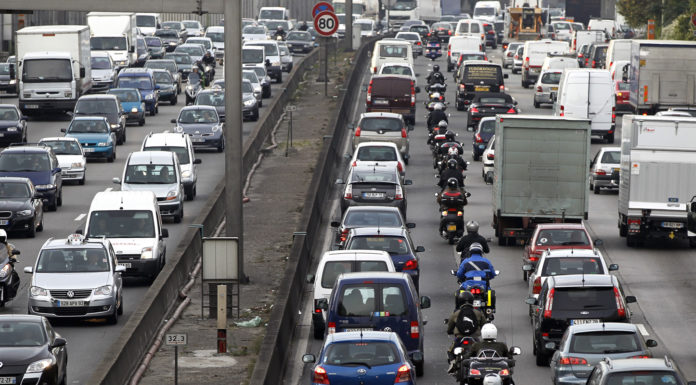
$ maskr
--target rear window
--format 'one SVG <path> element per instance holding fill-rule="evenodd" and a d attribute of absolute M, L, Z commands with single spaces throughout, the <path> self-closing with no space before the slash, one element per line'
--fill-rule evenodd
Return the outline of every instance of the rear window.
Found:
<path fill-rule="evenodd" d="M 406 78 L 388 77 L 390 78 L 372 78 L 372 97 L 382 95 L 394 97 L 406 97 L 410 98 L 411 94 L 411 80 Z"/>
<path fill-rule="evenodd" d="M 357 159 L 361 161 L 374 161 L 378 162 L 381 161 L 397 161 L 397 158 L 395 150 L 393 147 L 379 146 L 370 146 L 368 147 L 361 147 L 358 152 Z"/>
<path fill-rule="evenodd" d="M 413 76 L 413 73 L 410 67 L 404 66 L 386 66 L 382 68 L 381 74 L 392 74 L 396 75 Z"/>
<path fill-rule="evenodd" d="M 360 172 L 355 172 L 352 174 L 351 183 L 385 183 L 394 184 L 398 183 L 396 173 L 389 171 L 380 171 Z"/>
<path fill-rule="evenodd" d="M 601 60 L 606 58 L 606 54 L 608 47 L 603 47 L 605 46 L 601 47 L 597 47 L 595 50 L 594 55 L 594 59 L 597 60 Z"/>
<path fill-rule="evenodd" d="M 355 272 L 376 271 L 380 271 L 384 272 L 388 271 L 388 265 L 383 261 L 330 261 L 325 264 L 322 276 L 321 284 L 323 288 L 329 289 L 333 287 L 337 278 L 341 274 Z"/>
<path fill-rule="evenodd" d="M 551 258 L 546 258 L 541 274 L 543 276 L 571 275 L 572 274 L 604 274 L 604 273 L 601 261 L 598 257 L 555 257 Z"/>
<path fill-rule="evenodd" d="M 547 84 L 559 84 L 562 73 L 558 72 L 547 72 L 542 76 L 541 81 L 542 83 Z"/>
<path fill-rule="evenodd" d="M 341 316 L 365 316 L 376 315 L 381 317 L 400 316 L 404 315 L 408 313 L 408 308 L 405 295 L 401 285 L 395 285 L 385 284 L 381 285 L 373 284 L 359 284 L 357 285 L 347 285 L 342 288 L 338 302 L 338 314 Z M 379 286 L 381 290 L 377 290 Z"/>
<path fill-rule="evenodd" d="M 618 164 L 620 163 L 621 154 L 620 151 L 606 151 L 602 156 L 601 163 L 605 163 Z"/>
<path fill-rule="evenodd" d="M 493 134 L 495 133 L 495 129 L 496 121 L 494 120 L 484 120 L 480 125 L 480 132 L 488 134 Z"/>
<path fill-rule="evenodd" d="M 347 213 L 343 222 L 345 227 L 373 227 L 377 226 L 390 227 L 399 227 L 403 225 L 399 214 L 395 212 L 383 212 L 371 210 L 369 211 L 352 210 Z"/>
<path fill-rule="evenodd" d="M 389 365 L 400 362 L 400 358 L 394 344 L 390 342 L 366 341 L 361 341 L 357 342 L 345 342 L 333 343 L 327 348 L 324 359 L 322 363 L 328 365 L 358 367 L 364 366 L 371 368 L 376 366 Z"/>
<path fill-rule="evenodd" d="M 463 80 L 468 83 L 473 82 L 481 82 L 490 83 L 499 82 L 502 77 L 502 72 L 499 66 L 484 65 L 465 65 Z"/>
<path fill-rule="evenodd" d="M 573 335 L 570 345 L 569 353 L 598 354 L 609 354 L 633 352 L 643 350 L 638 335 L 634 332 L 606 331 L 600 331 L 600 332 L 578 333 Z"/>
<path fill-rule="evenodd" d="M 590 243 L 586 233 L 581 229 L 548 229 L 546 230 L 541 230 L 538 235 L 536 242 L 536 246 L 558 246 L 581 245 L 589 245 Z"/>
<path fill-rule="evenodd" d="M 460 55 L 460 59 L 461 61 L 474 60 L 485 60 L 485 54 L 481 53 L 465 53 Z"/>
<path fill-rule="evenodd" d="M 556 311 L 586 309 L 615 309 L 617 305 L 613 287 L 587 287 L 583 288 L 556 288 L 554 293 L 553 302 L 553 310 Z"/>
<path fill-rule="evenodd" d="M 401 255 L 410 253 L 407 241 L 403 237 L 391 236 L 383 236 L 376 235 L 372 236 L 367 236 L 353 237 L 345 249 L 352 250 L 360 249 L 369 250 L 386 251 L 391 255 Z"/>
<path fill-rule="evenodd" d="M 609 374 L 607 378 L 607 384 L 630 385 L 674 385 L 681 384 L 683 383 L 674 376 L 673 372 L 663 371 L 654 371 L 617 372 Z"/>
<path fill-rule="evenodd" d="M 372 131 L 377 131 L 381 130 L 386 131 L 400 131 L 403 127 L 401 122 L 399 119 L 389 118 L 365 118 L 360 121 L 359 127 L 360 125 L 361 130 Z"/>
<path fill-rule="evenodd" d="M 408 54 L 408 50 L 406 46 L 402 45 L 380 45 L 380 57 L 406 58 Z"/>

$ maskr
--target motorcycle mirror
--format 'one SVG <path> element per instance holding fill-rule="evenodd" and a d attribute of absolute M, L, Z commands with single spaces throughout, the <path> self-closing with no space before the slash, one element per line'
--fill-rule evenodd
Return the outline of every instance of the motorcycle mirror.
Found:
<path fill-rule="evenodd" d="M 342 179 L 336 179 L 335 184 L 345 184 L 344 180 Z"/>
<path fill-rule="evenodd" d="M 448 324 L 449 320 L 448 319 L 444 319 L 444 324 Z"/>
<path fill-rule="evenodd" d="M 425 252 L 425 248 L 422 246 L 417 246 L 415 250 L 415 252 L 421 253 L 419 252 Z M 634 300 L 633 302 L 635 302 Z"/>
<path fill-rule="evenodd" d="M 626 296 L 625 298 L 625 302 L 628 303 L 636 303 L 637 301 L 636 297 L 634 296 Z"/>
<path fill-rule="evenodd" d="M 343 155 L 344 159 L 348 160 L 352 158 L 352 154 L 347 153 Z"/>
<path fill-rule="evenodd" d="M 513 355 L 521 355 L 522 351 L 520 347 L 514 346 L 510 348 L 510 353 Z"/>

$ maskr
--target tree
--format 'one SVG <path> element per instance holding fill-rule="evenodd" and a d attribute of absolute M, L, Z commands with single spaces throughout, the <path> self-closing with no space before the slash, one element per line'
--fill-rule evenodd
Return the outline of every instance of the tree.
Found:
<path fill-rule="evenodd" d="M 616 5 L 619 13 L 625 17 L 628 24 L 633 27 L 641 27 L 645 25 L 649 19 L 655 20 L 658 27 L 661 27 L 662 21 L 666 25 L 670 24 L 671 22 L 689 9 L 693 1 L 675 0 L 618 0 Z"/>

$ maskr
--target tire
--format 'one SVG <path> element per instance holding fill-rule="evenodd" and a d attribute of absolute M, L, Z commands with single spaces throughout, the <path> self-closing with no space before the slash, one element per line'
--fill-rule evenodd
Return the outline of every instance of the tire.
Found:
<path fill-rule="evenodd" d="M 448 238 L 448 244 L 452 245 L 455 244 L 455 237 L 452 237 Z"/>
<path fill-rule="evenodd" d="M 506 246 L 507 244 L 507 238 L 499 235 L 498 238 L 498 245 L 501 246 Z"/>
<path fill-rule="evenodd" d="M 139 120 L 138 124 L 139 126 L 143 126 L 145 123 L 145 118 L 143 114 L 143 118 Z"/>
<path fill-rule="evenodd" d="M 614 142 L 614 135 L 613 133 L 611 134 L 607 134 L 609 135 L 605 136 L 605 139 L 608 144 L 613 144 Z"/>
<path fill-rule="evenodd" d="M 424 374 L 424 362 L 419 363 L 421 364 L 416 364 L 416 376 L 418 377 L 422 377 Z"/>
<path fill-rule="evenodd" d="M 112 151 L 112 156 L 108 158 L 107 157 L 107 162 L 112 163 L 113 163 L 116 157 L 115 150 L 113 153 Z"/>
<path fill-rule="evenodd" d="M 43 215 L 42 218 L 39 224 L 36 229 L 39 233 L 40 232 L 44 230 Z"/>
<path fill-rule="evenodd" d="M 528 275 L 527 271 L 523 270 L 522 271 L 523 281 L 527 282 L 528 280 Z"/>
<path fill-rule="evenodd" d="M 151 111 L 150 109 L 150 116 L 154 116 L 156 113 L 154 107 Z"/>
<path fill-rule="evenodd" d="M 312 320 L 313 338 L 317 340 L 321 340 L 324 338 L 325 328 L 325 327 L 318 325 L 313 321 Z"/>
<path fill-rule="evenodd" d="M 696 248 L 696 238 L 692 237 L 690 237 L 689 240 L 689 244 L 690 248 Z"/>
<path fill-rule="evenodd" d="M 529 88 L 529 84 L 527 82 L 523 81 L 521 83 L 522 87 L 526 89 Z"/>
<path fill-rule="evenodd" d="M 62 206 L 62 188 L 61 188 L 58 193 L 56 200 L 56 206 Z"/>
<path fill-rule="evenodd" d="M 540 108 L 540 103 L 539 103 L 535 101 L 533 103 L 535 108 Z"/>
<path fill-rule="evenodd" d="M 545 354 L 540 350 L 542 349 L 538 349 L 535 341 L 534 348 L 536 352 L 536 365 L 539 366 L 548 366 L 549 364 L 549 356 Z"/>
<path fill-rule="evenodd" d="M 184 215 L 183 208 L 183 203 L 180 209 L 179 213 L 174 216 L 173 219 L 175 223 L 181 223 L 182 219 Z"/>
<path fill-rule="evenodd" d="M 593 190 L 594 194 L 596 195 L 600 194 L 600 187 L 596 185 L 594 185 Z"/>
<path fill-rule="evenodd" d="M 619 224 L 619 235 L 622 237 L 626 237 L 627 235 L 627 225 L 625 224 Z M 691 239 L 690 240 L 691 242 Z"/>
<path fill-rule="evenodd" d="M 258 108 L 255 113 L 253 115 L 251 119 L 253 121 L 258 121 L 259 119 L 259 113 Z"/>
<path fill-rule="evenodd" d="M 118 315 L 122 315 L 123 313 L 123 299 L 121 296 L 121 301 L 119 307 L 117 309 L 117 313 Z"/>
<path fill-rule="evenodd" d="M 106 320 L 107 324 L 114 325 L 116 325 L 118 322 L 118 314 L 119 316 L 118 310 L 119 309 L 115 308 L 112 314 L 106 317 Z"/>
<path fill-rule="evenodd" d="M 27 230 L 26 234 L 27 238 L 35 238 L 37 229 L 34 225 L 32 220 L 32 223 L 29 230 Z"/>
<path fill-rule="evenodd" d="M 594 184 L 591 182 L 589 182 L 589 190 L 592 191 L 594 190 Z"/>
<path fill-rule="evenodd" d="M 628 247 L 637 247 L 639 242 L 638 241 L 635 236 L 631 236 L 627 235 L 626 239 L 626 243 Z"/>
<path fill-rule="evenodd" d="M 170 105 L 176 105 L 178 102 L 178 96 L 175 96 L 174 98 L 170 100 Z"/>

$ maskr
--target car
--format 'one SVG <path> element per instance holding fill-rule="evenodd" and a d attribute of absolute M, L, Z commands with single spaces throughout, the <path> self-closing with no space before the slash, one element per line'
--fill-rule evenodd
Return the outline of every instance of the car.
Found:
<path fill-rule="evenodd" d="M 557 54 L 549 53 L 542 63 L 541 70 L 542 72 L 546 70 L 559 70 L 561 71 L 566 68 L 580 68 L 575 57 L 573 54 Z"/>
<path fill-rule="evenodd" d="M 204 49 L 208 52 L 214 57 L 215 57 L 216 53 L 216 51 L 213 43 L 211 39 L 206 37 L 190 37 L 186 40 L 186 44 L 198 44 L 203 45 Z"/>
<path fill-rule="evenodd" d="M 222 66 L 224 59 L 224 27 L 216 26 L 209 26 L 206 31 L 204 36 L 211 39 L 213 46 L 215 49 L 215 57 Z"/>
<path fill-rule="evenodd" d="M 181 177 L 184 188 L 184 192 L 187 200 L 193 200 L 197 193 L 197 165 L 202 163 L 201 159 L 196 158 L 190 136 L 182 133 L 177 133 L 164 132 L 160 133 L 150 133 L 144 140 L 140 151 L 170 151 L 176 154 L 178 158 L 181 172 Z"/>
<path fill-rule="evenodd" d="M 194 61 L 188 54 L 182 53 L 166 53 L 164 57 L 165 60 L 173 60 L 175 63 L 180 74 L 181 82 L 187 80 L 189 72 L 191 72 L 194 65 Z M 179 84 L 179 91 L 180 93 L 181 84 Z M 146 62 L 146 68 L 148 67 Z"/>
<path fill-rule="evenodd" d="M 122 110 L 126 112 L 126 123 L 136 123 L 140 126 L 144 126 L 145 122 L 146 108 L 145 103 L 138 89 L 134 88 L 113 88 L 107 91 L 107 94 L 116 96 L 121 106 Z"/>
<path fill-rule="evenodd" d="M 111 88 L 116 77 L 119 69 L 114 63 L 108 52 L 104 51 L 91 51 L 91 67 L 92 85 L 91 92 L 104 92 Z"/>
<path fill-rule="evenodd" d="M 164 69 L 170 72 L 176 84 L 176 89 L 178 95 L 181 91 L 182 75 L 175 60 L 171 59 L 151 59 L 146 62 L 144 67 L 152 69 Z"/>
<path fill-rule="evenodd" d="M 621 163 L 621 147 L 602 147 L 597 153 L 590 163 L 590 171 L 589 182 L 590 190 L 599 195 L 601 188 L 610 189 L 618 189 L 619 185 L 619 175 Z"/>
<path fill-rule="evenodd" d="M 351 167 L 372 166 L 384 165 L 396 167 L 403 179 L 405 175 L 405 161 L 402 157 L 396 144 L 389 142 L 361 142 L 355 150 L 349 163 Z"/>
<path fill-rule="evenodd" d="M 358 367 L 357 372 L 361 379 L 368 383 L 376 385 L 397 383 L 411 385 L 415 384 L 416 368 L 414 362 L 422 358 L 422 352 L 415 355 L 413 361 L 408 355 L 400 338 L 396 333 L 389 331 L 367 331 L 365 332 L 349 332 L 336 334 L 328 336 L 322 347 L 318 360 L 313 354 L 307 354 L 302 357 L 304 363 L 318 363 L 313 367 L 311 384 L 320 384 L 337 383 L 345 381 L 354 381 L 356 377 L 356 366 Z"/>
<path fill-rule="evenodd" d="M 251 47 L 260 47 L 264 48 L 264 54 L 266 58 L 265 66 L 269 76 L 277 81 L 277 83 L 282 83 L 282 65 L 280 57 L 280 54 L 277 42 L 272 40 L 257 40 L 255 41 L 245 42 L 242 48 Z"/>
<path fill-rule="evenodd" d="M 507 114 L 518 114 L 517 101 L 513 99 L 511 95 L 501 92 L 480 92 L 475 94 L 468 109 L 467 118 L 468 126 L 477 126 L 481 119 L 485 117 Z"/>
<path fill-rule="evenodd" d="M 354 134 L 352 140 L 352 144 L 354 151 L 360 143 L 367 142 L 382 141 L 395 143 L 398 147 L 406 165 L 408 164 L 410 147 L 409 132 L 413 127 L 407 125 L 402 115 L 397 113 L 383 112 L 369 112 L 361 114 L 357 124 L 354 128 Z M 353 127 L 351 123 L 350 127 Z"/>
<path fill-rule="evenodd" d="M 540 108 L 542 104 L 553 104 L 555 101 L 553 96 L 557 93 L 561 77 L 563 71 L 554 69 L 550 70 L 543 70 L 538 78 L 534 87 L 535 89 L 534 99 L 533 103 L 535 108 Z"/>
<path fill-rule="evenodd" d="M 482 177 L 487 184 L 492 184 L 493 180 L 494 170 L 495 146 L 495 135 L 492 135 L 482 155 Z"/>
<path fill-rule="evenodd" d="M 413 184 L 412 181 L 407 179 L 402 183 L 399 173 L 396 167 L 381 166 L 357 166 L 351 168 L 345 181 L 342 179 L 337 179 L 336 184 L 345 186 L 341 203 L 341 214 L 345 213 L 346 209 L 351 206 L 374 205 L 381 205 L 397 207 L 401 210 L 402 214 L 406 217 L 406 196 L 404 186 Z"/>
<path fill-rule="evenodd" d="M 548 366 L 550 357 L 558 345 L 567 327 L 571 325 L 608 322 L 630 322 L 631 311 L 627 309 L 627 304 L 636 303 L 636 298 L 632 296 L 625 296 L 622 288 L 616 276 L 608 274 L 574 275 L 549 276 L 541 289 L 538 299 L 528 298 L 524 301 L 533 307 L 532 315 L 533 333 L 533 353 L 536 357 L 537 366 Z"/>
<path fill-rule="evenodd" d="M 308 274 L 306 281 L 313 286 L 314 310 L 312 314 L 312 328 L 315 339 L 322 339 L 326 331 L 325 315 L 319 304 L 322 299 L 328 301 L 330 297 L 332 289 L 337 279 L 341 274 L 353 272 L 370 271 L 381 271 L 396 272 L 395 267 L 393 262 L 389 255 L 386 251 L 360 250 L 338 250 L 336 251 L 327 251 L 322 254 L 316 269 L 316 274 Z"/>
<path fill-rule="evenodd" d="M 172 119 L 170 122 L 176 124 L 176 132 L 183 133 L 191 136 L 191 140 L 195 149 L 200 148 L 215 148 L 219 152 L 224 151 L 225 145 L 225 140 L 222 128 L 222 124 L 217 113 L 216 108 L 212 106 L 193 105 L 182 108 L 177 119 Z"/>
<path fill-rule="evenodd" d="M 501 93 L 501 97 L 506 100 L 502 103 L 507 103 L 509 97 L 504 94 L 505 88 L 504 83 L 504 79 L 508 78 L 508 74 L 503 72 L 501 65 L 482 60 L 470 60 L 462 63 L 457 72 L 456 80 L 455 101 L 455 107 L 459 110 L 466 110 L 470 105 L 477 94 L 484 93 L 490 97 L 489 93 Z M 474 123 L 469 119 L 468 123 L 470 126 Z M 469 115 L 471 115 L 471 109 L 469 109 Z"/>
<path fill-rule="evenodd" d="M 202 61 L 204 55 L 206 51 L 204 47 L 200 44 L 196 43 L 185 43 L 176 47 L 174 51 L 176 53 L 186 53 L 191 57 L 194 62 L 198 61 Z"/>
<path fill-rule="evenodd" d="M 591 44 L 583 44 L 577 51 L 577 56 L 579 67 L 580 68 L 589 68 L 589 56 Z"/>
<path fill-rule="evenodd" d="M 351 229 L 365 227 L 374 227 L 387 228 L 391 227 L 398 228 L 411 229 L 416 227 L 416 223 L 406 223 L 399 209 L 395 207 L 377 206 L 353 206 L 347 208 L 340 221 L 332 221 L 331 226 L 336 229 L 336 235 L 335 244 L 339 247 L 343 246 Z"/>
<path fill-rule="evenodd" d="M 159 100 L 164 101 L 169 101 L 170 105 L 176 105 L 178 101 L 177 85 L 176 81 L 169 71 L 164 69 L 153 69 L 153 75 L 155 82 L 155 86 L 158 92 L 158 96 Z"/>
<path fill-rule="evenodd" d="M 400 32 L 394 37 L 397 39 L 402 39 L 407 41 L 411 43 L 414 57 L 421 55 L 423 55 L 424 48 L 423 47 L 423 43 L 421 39 L 421 35 L 416 32 Z"/>
<path fill-rule="evenodd" d="M 429 34 L 436 33 L 441 43 L 445 44 L 449 42 L 449 40 L 453 33 L 454 28 L 451 23 L 442 20 L 433 24 L 430 29 Z"/>
<path fill-rule="evenodd" d="M 98 116 L 105 117 L 108 123 L 110 131 L 116 135 L 117 140 L 117 144 L 123 144 L 126 140 L 126 113 L 123 109 L 116 95 L 83 95 L 78 99 L 73 113 L 73 117 Z"/>
<path fill-rule="evenodd" d="M 8 232 L 21 232 L 30 238 L 34 238 L 37 231 L 43 231 L 43 204 L 42 199 L 37 197 L 37 194 L 33 184 L 28 178 L 20 177 L 0 177 L 0 228 Z"/>
<path fill-rule="evenodd" d="M 417 76 L 411 65 L 407 63 L 403 62 L 384 62 L 381 66 L 377 73 L 379 75 L 390 75 L 390 74 L 406 76 L 410 76 L 415 86 L 415 91 L 420 93 L 420 88 L 417 81 Z"/>
<path fill-rule="evenodd" d="M 629 100 L 630 94 L 630 83 L 619 80 L 615 82 L 615 104 L 616 112 L 632 112 L 633 110 Z M 687 116 L 692 117 L 692 115 L 690 114 Z"/>
<path fill-rule="evenodd" d="M 154 36 L 160 38 L 165 48 L 165 52 L 173 52 L 179 44 L 183 44 L 183 40 L 179 32 L 175 30 L 171 29 L 157 29 L 154 34 Z"/>
<path fill-rule="evenodd" d="M 505 39 L 505 22 L 500 20 L 492 23 L 495 31 L 496 36 L 497 44 L 502 44 L 504 39 Z M 507 47 L 503 47 L 503 51 L 507 49 Z"/>
<path fill-rule="evenodd" d="M 310 33 L 305 31 L 292 31 L 287 34 L 286 39 L 286 43 L 288 47 L 292 53 L 309 53 L 315 48 L 315 44 Z"/>
<path fill-rule="evenodd" d="M 215 81 L 214 79 L 212 86 L 211 84 L 211 89 L 218 90 L 224 90 L 225 88 L 225 80 L 223 79 L 216 79 Z"/>
<path fill-rule="evenodd" d="M 495 117 L 483 117 L 479 122 L 476 131 L 474 131 L 472 145 L 472 157 L 474 161 L 479 161 L 486 148 L 489 141 L 495 133 L 496 119 Z"/>
<path fill-rule="evenodd" d="M 484 25 L 485 42 L 486 46 L 490 46 L 493 49 L 497 49 L 497 34 L 494 25 L 491 23 L 486 22 L 482 24 Z"/>
<path fill-rule="evenodd" d="M 503 68 L 513 67 L 514 57 L 516 53 L 518 48 L 524 44 L 520 42 L 510 42 L 503 54 L 502 59 L 502 63 Z"/>
<path fill-rule="evenodd" d="M 630 358 L 637 359 L 651 358 L 653 355 L 649 348 L 657 346 L 657 341 L 650 339 L 645 340 L 635 324 L 608 322 L 601 324 L 591 324 L 571 325 L 565 332 L 560 344 L 551 359 L 550 363 L 553 384 L 562 385 L 575 385 L 586 384 L 587 380 L 595 365 L 606 358 L 613 360 Z"/>
<path fill-rule="evenodd" d="M 175 223 L 180 223 L 184 215 L 184 191 L 180 168 L 177 155 L 170 151 L 138 151 L 130 153 L 126 161 L 121 178 L 113 178 L 113 183 L 120 184 L 121 191 L 151 191 L 155 193 L 160 212 L 163 217 L 171 217 Z"/>
<path fill-rule="evenodd" d="M 242 33 L 242 40 L 245 42 L 259 40 L 267 40 L 269 36 L 269 32 L 265 25 L 250 25 L 243 28 Z"/>
<path fill-rule="evenodd" d="M 61 171 L 58 160 L 51 147 L 43 144 L 27 144 L 20 146 L 14 146 L 3 149 L 0 153 L 0 177 L 21 177 L 28 178 L 33 184 L 36 190 L 36 196 L 42 200 L 49 211 L 56 211 L 58 206 L 62 206 L 62 193 L 63 181 Z"/>
<path fill-rule="evenodd" d="M 544 251 L 559 249 L 586 249 L 590 250 L 602 244 L 602 240 L 593 241 L 589 233 L 583 223 L 547 223 L 537 225 L 525 245 L 522 257 L 522 266 L 529 265 L 535 268 Z M 523 280 L 527 280 L 529 273 L 528 271 L 523 271 Z"/>
<path fill-rule="evenodd" d="M 593 68 L 598 68 L 602 69 L 605 68 L 607 50 L 609 45 L 605 43 L 592 43 L 590 46 L 587 60 L 586 67 Z"/>
<path fill-rule="evenodd" d="M 287 45 L 284 41 L 277 41 L 278 49 L 279 49 L 282 69 L 284 72 L 291 73 L 293 66 L 293 58 L 291 53 Z"/>
<path fill-rule="evenodd" d="M 0 63 L 0 91 L 3 91 L 7 93 L 18 94 L 19 92 L 19 84 L 17 79 L 16 68 L 16 64 L 10 63 Z"/>
<path fill-rule="evenodd" d="M 511 71 L 513 74 L 520 73 L 522 69 L 524 57 L 524 45 L 520 45 L 515 52 L 513 59 L 512 67 Z"/>
<path fill-rule="evenodd" d="M 132 67 L 143 67 L 145 62 L 151 58 L 150 52 L 147 47 L 144 37 L 136 37 L 136 45 L 135 49 L 137 58 L 135 63 L 132 64 Z"/>
<path fill-rule="evenodd" d="M 110 130 L 108 122 L 104 117 L 95 116 L 93 117 L 88 116 L 84 117 L 74 117 L 67 129 L 60 129 L 64 132 L 66 137 L 72 137 L 78 140 L 84 151 L 86 158 L 103 158 L 112 163 L 116 158 L 116 149 L 117 139 L 115 133 Z"/>
<path fill-rule="evenodd" d="M 179 35 L 184 42 L 188 37 L 188 32 L 185 26 L 182 22 L 178 21 L 167 21 L 161 23 L 161 28 L 164 29 L 168 29 L 176 31 Z M 157 33 L 154 34 L 157 35 Z"/>
<path fill-rule="evenodd" d="M 108 324 L 117 324 L 119 315 L 123 315 L 123 287 L 121 274 L 127 268 L 118 265 L 116 255 L 110 241 L 104 238 L 88 239 L 79 234 L 73 234 L 64 239 L 49 239 L 42 246 L 35 264 L 24 268 L 25 273 L 32 274 L 29 293 L 28 313 L 54 319 L 79 319 L 106 318 Z"/>
<path fill-rule="evenodd" d="M 197 96 L 194 105 L 205 106 L 211 106 L 215 108 L 221 122 L 225 122 L 225 96 L 224 89 L 219 88 L 215 88 L 201 91 Z M 249 100 L 249 93 L 243 90 L 243 101 Z M 258 106 L 256 109 L 256 119 L 258 119 Z M 256 99 L 252 97 L 252 99 Z"/>
<path fill-rule="evenodd" d="M 566 41 L 570 42 L 571 41 L 573 29 L 571 23 L 567 21 L 555 21 L 550 24 L 553 28 L 553 34 L 551 37 L 552 40 Z"/>
<path fill-rule="evenodd" d="M 128 68 L 123 70 L 118 74 L 115 86 L 118 88 L 137 88 L 141 94 L 142 99 L 145 101 L 146 107 L 151 116 L 153 116 L 158 113 L 159 99 L 159 93 L 155 82 L 153 70 L 148 68 Z"/>
<path fill-rule="evenodd" d="M 165 46 L 160 38 L 155 36 L 145 36 L 144 38 L 147 49 L 152 59 L 159 59 L 163 58 L 163 57 L 166 52 Z"/>
<path fill-rule="evenodd" d="M 61 170 L 63 181 L 76 181 L 79 185 L 84 185 L 86 178 L 86 171 L 87 169 L 85 153 L 77 139 L 72 137 L 48 137 L 40 139 L 39 143 L 51 147 L 58 160 L 59 166 Z"/>
<path fill-rule="evenodd" d="M 679 384 L 696 385 L 696 381 L 687 381 L 679 368 L 668 356 L 661 359 L 655 358 L 633 359 L 616 359 L 606 358 L 595 365 L 590 374 L 587 380 L 587 384 L 596 385 L 631 384 L 639 385 L 646 384 Z"/>
<path fill-rule="evenodd" d="M 50 385 L 66 384 L 67 379 L 67 363 L 68 357 L 67 342 L 60 334 L 55 331 L 48 320 L 44 317 L 31 315 L 9 314 L 2 314 L 0 318 L 0 357 L 2 357 L 3 367 L 0 373 L 0 379 L 9 384 L 21 384 L 40 383 Z"/>
<path fill-rule="evenodd" d="M 270 98 L 272 93 L 271 84 L 272 79 L 268 76 L 265 68 L 259 67 L 253 67 L 247 69 L 253 70 L 256 74 L 261 84 L 262 88 L 262 98 Z"/>
<path fill-rule="evenodd" d="M 263 96 L 262 98 L 263 91 L 263 87 L 255 71 L 248 69 L 242 71 L 242 76 L 243 80 L 248 80 L 252 85 L 253 89 L 253 93 L 258 102 L 258 106 L 261 107 L 263 106 Z"/>
<path fill-rule="evenodd" d="M 5 146 L 15 143 L 26 143 L 28 134 L 27 125 L 27 117 L 23 115 L 17 106 L 13 104 L 0 104 L 0 145 Z"/>
<path fill-rule="evenodd" d="M 421 39 L 425 39 L 426 37 L 430 36 L 431 30 L 431 28 L 426 24 L 419 24 L 415 25 L 410 25 L 408 29 L 408 32 L 414 32 L 419 34 L 421 38 Z M 372 20 L 370 19 L 358 19 L 361 20 Z"/>
<path fill-rule="evenodd" d="M 200 22 L 196 20 L 183 20 L 182 23 L 184 25 L 186 32 L 189 37 L 196 36 L 202 36 L 204 33 L 204 29 Z"/>

